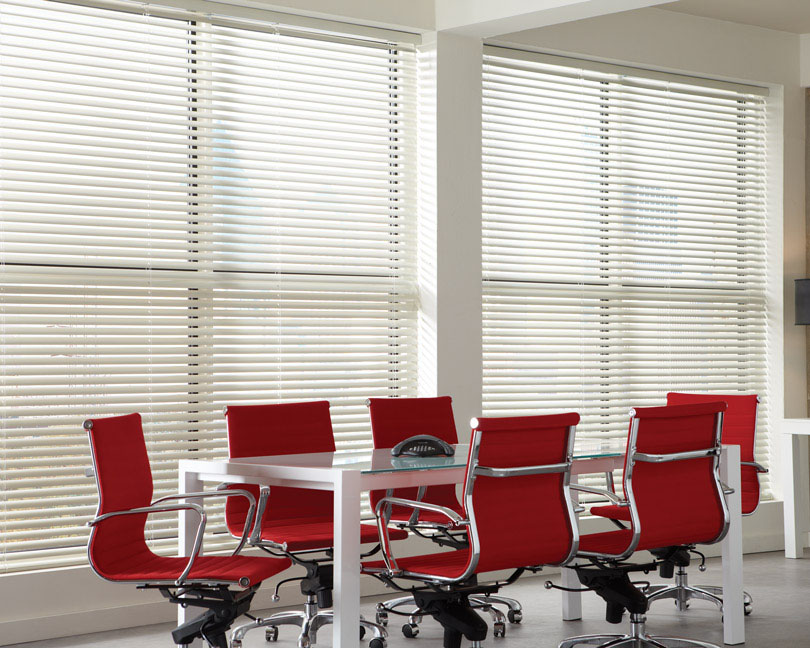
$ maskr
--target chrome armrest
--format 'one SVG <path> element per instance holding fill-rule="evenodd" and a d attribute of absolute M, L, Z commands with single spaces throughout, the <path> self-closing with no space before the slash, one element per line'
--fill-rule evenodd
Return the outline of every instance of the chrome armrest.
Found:
<path fill-rule="evenodd" d="M 238 545 L 232 554 L 234 556 L 239 554 L 246 544 L 256 509 L 256 503 L 253 494 L 248 491 L 239 489 L 220 489 L 218 490 L 168 495 L 153 501 L 152 505 L 158 504 L 165 501 L 176 500 L 181 500 L 189 498 L 201 498 L 243 496 L 249 501 L 249 507 L 243 532 Z"/>
<path fill-rule="evenodd" d="M 769 473 L 769 470 L 757 462 L 753 461 L 749 462 L 741 462 L 741 466 L 751 466 L 755 468 L 758 474 L 765 474 Z"/>
<path fill-rule="evenodd" d="M 200 519 L 196 533 L 193 548 L 188 563 L 181 574 L 175 582 L 178 587 L 184 584 L 201 549 L 207 517 L 203 508 L 196 504 L 188 502 L 168 505 L 161 505 L 154 503 L 150 506 L 106 513 L 88 522 L 87 526 L 93 527 L 107 519 L 124 515 L 141 514 L 147 514 L 157 512 L 168 512 L 184 510 L 192 510 L 198 513 Z"/>
<path fill-rule="evenodd" d="M 274 542 L 269 540 L 262 540 L 261 535 L 261 522 L 264 516 L 270 496 L 271 490 L 269 486 L 261 486 L 258 507 L 252 532 L 250 536 L 249 543 L 253 546 L 261 546 L 268 547 L 279 550 L 283 552 L 287 552 L 287 544 Z"/>
<path fill-rule="evenodd" d="M 395 505 L 420 510 L 428 510 L 443 514 L 452 522 L 452 526 L 461 526 L 469 524 L 469 520 L 463 518 L 451 509 L 440 505 L 394 497 L 384 497 L 377 502 L 375 509 L 378 531 L 383 552 L 383 559 L 390 574 L 400 572 L 391 550 L 389 530 L 388 525 L 391 507 Z"/>
<path fill-rule="evenodd" d="M 720 482 L 720 485 L 722 489 L 724 495 L 729 495 L 734 493 L 735 491 L 734 489 L 722 482 Z"/>
<path fill-rule="evenodd" d="M 621 498 L 615 493 L 609 490 L 586 486 L 571 484 L 568 489 L 599 495 L 604 497 L 618 506 L 629 506 L 629 503 Z"/>

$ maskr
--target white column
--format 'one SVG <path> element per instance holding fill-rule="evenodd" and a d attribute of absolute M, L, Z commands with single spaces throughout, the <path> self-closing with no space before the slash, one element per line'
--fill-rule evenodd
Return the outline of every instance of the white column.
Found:
<path fill-rule="evenodd" d="M 199 517 L 194 511 L 182 510 L 178 514 L 178 556 L 190 556 L 193 549 L 195 537 L 199 523 Z M 180 467 L 178 485 L 178 493 L 189 493 L 203 491 L 204 483 L 197 477 L 196 473 L 189 473 Z M 202 608 L 195 608 L 191 607 L 185 608 L 178 606 L 178 625 L 181 625 L 203 611 Z M 196 639 L 192 642 L 187 644 L 188 648 L 202 648 L 203 644 L 200 639 Z"/>
<path fill-rule="evenodd" d="M 337 471 L 334 484 L 334 615 L 333 644 L 334 648 L 359 648 L 360 587 L 360 554 L 361 550 L 360 537 L 360 472 L 351 470 Z"/>
<path fill-rule="evenodd" d="M 736 445 L 723 446 L 720 468 L 721 480 L 734 491 L 726 497 L 730 518 L 730 526 L 727 534 L 721 544 L 722 556 L 723 590 L 723 623 L 725 644 L 742 644 L 745 640 L 743 597 L 743 564 L 740 463 L 740 447 Z"/>
<path fill-rule="evenodd" d="M 420 248 L 419 263 L 419 290 L 421 310 L 420 337 L 420 394 L 452 396 L 460 437 L 465 441 L 470 433 L 466 422 L 481 414 L 482 371 L 481 338 L 481 87 L 482 43 L 480 39 L 439 32 L 425 35 L 419 54 L 419 199 L 418 203 Z"/>

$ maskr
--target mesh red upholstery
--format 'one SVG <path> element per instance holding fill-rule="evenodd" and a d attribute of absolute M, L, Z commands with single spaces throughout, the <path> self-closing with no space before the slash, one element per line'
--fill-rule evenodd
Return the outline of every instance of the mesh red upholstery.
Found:
<path fill-rule="evenodd" d="M 573 530 L 563 489 L 564 473 L 553 473 L 503 478 L 476 476 L 472 500 L 481 553 L 477 570 L 483 572 L 512 567 L 559 563 L 565 559 L 571 548 Z M 480 432 L 479 466 L 498 468 L 564 463 L 566 459 L 570 427 L 579 423 L 579 414 L 571 413 L 559 415 L 478 419 L 476 430 Z"/>
<path fill-rule="evenodd" d="M 139 414 L 120 416 L 93 420 L 89 435 L 99 492 L 99 506 L 98 515 L 150 505 L 153 493 L 153 482 Z M 188 561 L 186 557 L 165 557 L 154 554 L 147 546 L 144 534 L 146 513 L 110 518 L 97 524 L 91 537 L 89 552 L 91 564 L 102 577 L 116 581 L 174 581 L 180 576 Z M 197 559 L 189 576 L 189 580 L 238 582 L 245 577 L 252 586 L 287 568 L 291 562 L 285 559 L 237 556 L 233 557 L 203 556 Z"/>
<path fill-rule="evenodd" d="M 495 477 L 476 475 L 471 496 L 471 509 L 465 512 L 473 524 L 473 533 L 477 534 L 480 554 L 475 573 L 529 566 L 560 563 L 569 555 L 574 537 L 574 529 L 563 487 L 564 473 L 551 473 L 521 476 Z M 505 468 L 565 463 L 567 456 L 570 428 L 579 421 L 579 414 L 572 413 L 560 415 L 479 419 L 475 429 L 471 457 L 478 439 L 478 465 L 491 468 Z M 408 557 L 397 561 L 400 568 L 441 577 L 457 578 L 463 574 L 471 558 L 471 548 L 455 551 Z M 363 563 L 367 569 L 381 568 L 381 561 Z"/>
<path fill-rule="evenodd" d="M 667 394 L 667 404 L 672 405 L 720 401 L 727 403 L 727 409 L 724 415 L 722 435 L 722 443 L 727 444 L 735 444 L 740 446 L 741 462 L 755 462 L 755 440 L 758 398 L 756 394 L 739 395 L 717 394 L 697 394 L 672 392 Z M 760 488 L 759 479 L 755 466 L 741 466 L 741 487 L 742 515 L 751 515 L 760 503 Z"/>
<path fill-rule="evenodd" d="M 724 527 L 724 512 L 723 503 L 715 482 L 712 457 L 658 463 L 636 461 L 632 474 L 632 484 L 641 530 L 638 550 L 697 543 L 710 543 L 716 540 Z M 665 454 L 707 449 L 715 445 L 716 415 L 727 407 L 723 402 L 706 403 L 635 409 L 635 417 L 638 421 L 636 446 L 638 453 Z M 584 535 L 580 543 L 580 550 L 615 554 L 623 541 L 627 541 L 622 550 L 629 545 L 630 530 Z M 616 507 L 598 507 L 614 513 Z"/>
<path fill-rule="evenodd" d="M 452 407 L 452 399 L 448 396 L 425 398 L 369 398 L 369 408 L 374 448 L 391 448 L 404 439 L 420 434 L 430 434 L 452 444 L 457 444 L 458 440 Z M 463 508 L 457 498 L 455 484 L 428 486 L 422 501 L 443 505 L 463 515 Z M 412 511 L 401 507 L 393 507 L 390 520 L 404 522 L 410 518 Z M 440 514 L 422 511 L 419 514 L 419 521 L 446 523 L 447 519 Z M 417 495 L 417 488 L 401 488 L 394 491 L 393 496 L 413 500 Z M 377 501 L 386 495 L 386 491 L 371 491 L 370 496 L 372 508 L 376 506 Z"/>
<path fill-rule="evenodd" d="M 671 392 L 667 394 L 667 405 L 676 405 L 724 401 L 727 405 L 723 421 L 722 440 L 723 444 L 738 444 L 741 449 L 741 461 L 754 462 L 755 436 L 758 400 L 757 395 L 696 394 Z M 741 498 L 743 515 L 749 515 L 754 512 L 760 502 L 760 485 L 756 468 L 752 466 L 741 466 Z M 591 513 L 598 516 L 614 519 L 629 521 L 629 509 L 610 505 L 606 506 L 592 507 Z"/>
<path fill-rule="evenodd" d="M 230 458 L 324 452 L 335 452 L 335 447 L 328 400 L 311 402 L 234 406 L 228 406 L 226 413 L 229 454 Z M 285 487 L 272 487 L 267 507 L 261 523 L 262 539 L 287 544 L 288 550 L 295 551 L 331 547 L 333 543 L 333 492 Z M 226 524 L 233 535 L 240 536 L 243 530 L 248 507 L 243 498 L 231 498 L 226 505 Z M 377 528 L 372 525 L 361 525 L 361 542 L 378 542 Z M 249 490 L 254 493 L 258 502 L 259 486 L 239 484 L 231 487 Z M 407 538 L 407 532 L 397 531 L 391 534 L 392 539 Z"/>

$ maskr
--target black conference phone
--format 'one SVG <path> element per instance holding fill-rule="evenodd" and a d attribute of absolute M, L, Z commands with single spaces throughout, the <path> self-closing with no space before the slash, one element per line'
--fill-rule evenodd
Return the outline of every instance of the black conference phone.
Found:
<path fill-rule="evenodd" d="M 422 434 L 410 437 L 400 442 L 391 449 L 391 454 L 396 457 L 401 456 L 425 457 L 440 456 L 454 456 L 454 448 L 446 442 L 434 436 Z"/>

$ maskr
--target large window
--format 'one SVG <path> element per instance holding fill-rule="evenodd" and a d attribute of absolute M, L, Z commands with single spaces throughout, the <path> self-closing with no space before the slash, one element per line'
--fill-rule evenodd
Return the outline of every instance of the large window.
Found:
<path fill-rule="evenodd" d="M 0 5 L 0 459 L 0 570 L 11 571 L 79 564 L 96 502 L 95 483 L 84 475 L 91 458 L 81 422 L 88 417 L 142 411 L 157 493 L 176 490 L 176 464 L 180 457 L 216 458 L 225 454 L 224 404 L 328 398 L 340 448 L 370 446 L 365 397 L 415 394 L 415 337 L 413 184 L 414 53 L 395 43 L 124 4 L 117 11 L 42 0 L 1 0 Z M 158 548 L 174 542 L 176 519 L 158 517 L 147 530 Z"/>
<path fill-rule="evenodd" d="M 587 439 L 626 436 L 629 408 L 664 404 L 667 391 L 758 393 L 761 399 L 756 460 L 768 465 L 768 394 L 765 177 L 766 91 L 760 88 L 622 68 L 488 46 L 484 57 L 484 410 L 489 415 L 576 410 L 583 415 L 577 434 Z"/>

